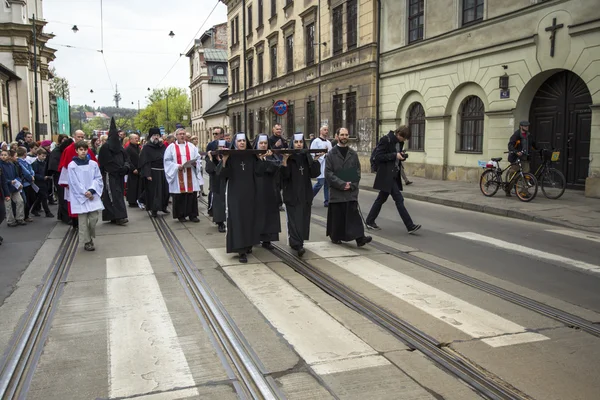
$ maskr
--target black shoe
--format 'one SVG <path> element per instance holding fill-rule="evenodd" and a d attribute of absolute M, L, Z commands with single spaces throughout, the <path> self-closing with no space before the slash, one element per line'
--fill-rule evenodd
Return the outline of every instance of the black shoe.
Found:
<path fill-rule="evenodd" d="M 200 221 L 201 220 L 197 217 L 191 217 L 190 220 L 190 222 L 199 223 Z"/>
<path fill-rule="evenodd" d="M 248 254 L 252 254 L 253 250 L 252 247 L 249 247 L 247 251 Z"/>
<path fill-rule="evenodd" d="M 361 247 L 371 242 L 372 241 L 372 237 L 370 236 L 364 236 L 361 238 L 356 239 L 357 245 L 359 247 Z"/>
<path fill-rule="evenodd" d="M 342 241 L 340 240 L 331 240 L 333 244 L 340 245 L 338 244 L 342 244 Z"/>
<path fill-rule="evenodd" d="M 367 229 L 372 230 L 381 230 L 381 229 L 375 222 L 369 223 L 367 221 L 366 225 Z"/>
<path fill-rule="evenodd" d="M 156 211 L 152 211 L 151 216 L 155 218 L 158 217 L 158 212 Z"/>
<path fill-rule="evenodd" d="M 247 261 L 247 255 L 244 253 L 240 253 L 239 256 L 239 262 L 243 263 L 247 263 L 248 259 Z"/>
<path fill-rule="evenodd" d="M 266 249 L 271 250 L 275 249 L 275 246 L 269 241 L 264 241 L 266 242 L 262 242 L 262 247 Z"/>
<path fill-rule="evenodd" d="M 421 225 L 413 225 L 412 227 L 408 229 L 408 233 L 411 234 L 413 234 L 417 232 L 421 227 Z"/>
<path fill-rule="evenodd" d="M 218 226 L 218 231 L 221 233 L 225 233 L 226 231 L 226 227 L 224 223 L 219 223 Z"/>
<path fill-rule="evenodd" d="M 17 223 L 17 225 L 21 225 L 24 226 L 28 224 L 23 220 L 19 220 L 15 223 Z"/>
<path fill-rule="evenodd" d="M 305 247 L 300 247 L 297 252 L 298 253 L 298 257 L 302 257 L 305 253 L 307 251 L 303 248 Z"/>
<path fill-rule="evenodd" d="M 32 215 L 36 217 L 40 217 L 40 213 L 36 211 L 32 212 L 31 211 L 31 215 Z"/>
<path fill-rule="evenodd" d="M 408 185 L 412 184 L 414 182 L 410 181 L 406 181 L 405 184 Z"/>
<path fill-rule="evenodd" d="M 50 212 L 51 213 L 48 213 L 44 216 L 47 218 L 53 218 L 56 216 Z"/>
<path fill-rule="evenodd" d="M 179 222 L 186 222 L 186 218 L 184 217 L 180 217 L 182 218 L 178 218 Z"/>
<path fill-rule="evenodd" d="M 281 212 L 285 211 L 284 207 L 283 206 L 279 206 L 279 211 Z"/>
<path fill-rule="evenodd" d="M 328 204 L 330 203 L 324 203 L 324 207 L 327 208 L 328 208 Z"/>
<path fill-rule="evenodd" d="M 87 251 L 94 251 L 95 249 L 93 242 L 89 241 L 91 242 L 85 243 L 84 248 Z"/>
<path fill-rule="evenodd" d="M 213 213 L 212 209 L 210 210 L 208 210 L 207 214 L 209 215 L 207 216 L 213 217 Z"/>
<path fill-rule="evenodd" d="M 165 209 L 161 211 L 165 214 L 170 214 L 170 211 L 167 209 Z"/>
<path fill-rule="evenodd" d="M 128 223 L 128 219 L 127 218 L 123 218 L 123 219 L 116 220 L 116 225 L 121 226 L 123 226 Z"/>
<path fill-rule="evenodd" d="M 207 194 L 205 193 L 201 193 L 202 198 L 203 197 L 207 197 Z"/>

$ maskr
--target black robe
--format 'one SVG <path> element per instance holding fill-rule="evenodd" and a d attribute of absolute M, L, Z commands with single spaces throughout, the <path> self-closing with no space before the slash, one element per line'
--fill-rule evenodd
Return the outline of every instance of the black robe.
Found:
<path fill-rule="evenodd" d="M 277 184 L 280 180 L 279 165 L 279 160 L 272 156 L 265 161 L 261 162 L 265 164 L 264 175 L 255 177 L 256 181 L 258 200 L 258 206 L 256 210 L 256 221 L 259 226 L 260 238 L 261 241 L 278 241 L 281 230 L 280 214 L 279 210 L 280 198 L 280 194 L 277 188 Z"/>
<path fill-rule="evenodd" d="M 210 186 L 209 199 L 209 209 L 211 212 L 213 218 L 213 222 L 218 224 L 226 222 L 226 208 L 225 187 L 226 181 L 220 176 L 216 174 L 217 166 L 214 161 L 216 158 L 212 158 L 206 157 L 206 171 L 209 175 Z"/>
<path fill-rule="evenodd" d="M 313 200 L 312 183 L 311 178 L 317 178 L 320 174 L 320 163 L 313 160 L 309 154 L 294 154 L 287 160 L 287 166 L 281 166 L 283 194 L 283 200 L 286 206 L 289 246 L 296 250 L 303 246 L 304 241 L 309 239 L 312 200 Z"/>
<path fill-rule="evenodd" d="M 255 175 L 261 174 L 265 167 L 264 163 L 259 161 L 254 154 L 230 156 L 225 167 L 221 162 L 217 168 L 217 173 L 222 179 L 226 179 L 227 229 L 226 242 L 227 253 L 246 253 L 251 247 L 260 242 L 260 234 L 256 219 L 257 199 L 257 188 Z"/>
<path fill-rule="evenodd" d="M 102 213 L 102 221 L 115 221 L 127 218 L 127 210 L 124 197 L 124 176 L 129 172 L 129 166 L 127 154 L 122 147 L 114 151 L 107 145 L 103 145 L 100 149 L 98 158 L 101 173 L 103 177 L 104 187 L 101 198 L 105 208 Z"/>
<path fill-rule="evenodd" d="M 138 145 L 130 144 L 125 150 L 128 156 L 130 164 L 130 169 L 128 174 L 127 183 L 127 194 L 126 194 L 128 205 L 136 205 L 142 191 L 142 181 L 140 178 L 139 170 L 140 164 L 140 146 Z M 134 170 L 137 170 L 138 174 L 134 174 Z"/>
<path fill-rule="evenodd" d="M 164 164 L 163 159 L 166 148 L 160 142 L 155 145 L 148 141 L 140 153 L 139 166 L 140 174 L 143 180 L 143 187 L 146 209 L 152 212 L 164 211 L 168 209 L 169 195 L 169 189 L 164 170 Z M 146 178 L 152 177 L 151 181 Z"/>
<path fill-rule="evenodd" d="M 68 211 L 68 205 L 65 199 L 64 187 L 62 187 L 59 183 L 60 172 L 58 171 L 62 153 L 71 142 L 72 144 L 72 138 L 64 141 L 53 150 L 50 153 L 48 160 L 48 172 L 52 174 L 54 186 L 56 188 L 58 201 L 57 219 L 66 224 L 71 220 Z"/>

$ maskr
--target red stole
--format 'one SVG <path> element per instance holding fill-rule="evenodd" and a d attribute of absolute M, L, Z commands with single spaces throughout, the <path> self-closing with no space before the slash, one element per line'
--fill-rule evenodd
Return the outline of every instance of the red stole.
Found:
<path fill-rule="evenodd" d="M 187 168 L 183 170 L 178 170 L 178 176 L 180 191 L 180 193 L 189 192 L 187 193 L 192 193 L 193 191 L 192 168 Z M 175 143 L 176 155 L 178 166 L 183 164 L 182 160 L 181 155 L 179 144 Z M 186 161 L 190 161 L 190 152 L 189 147 L 187 143 L 185 143 L 186 155 Z M 187 172 L 187 179 L 188 185 L 186 190 L 184 179 L 184 175 L 183 174 L 184 170 Z"/>

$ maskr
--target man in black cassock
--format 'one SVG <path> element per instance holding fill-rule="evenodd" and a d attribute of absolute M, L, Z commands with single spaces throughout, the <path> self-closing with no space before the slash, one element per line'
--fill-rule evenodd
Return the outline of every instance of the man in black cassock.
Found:
<path fill-rule="evenodd" d="M 130 168 L 127 181 L 127 201 L 130 207 L 136 207 L 138 206 L 137 202 L 141 193 L 141 183 L 139 171 L 139 162 L 140 152 L 139 137 L 136 133 L 129 136 L 129 144 L 125 150 L 128 156 L 130 164 Z"/>
<path fill-rule="evenodd" d="M 215 174 L 217 162 L 211 167 L 211 171 L 209 171 L 208 163 L 213 161 L 213 158 L 211 154 L 212 151 L 218 150 L 219 146 L 218 145 L 219 141 L 224 139 L 224 132 L 223 128 L 219 127 L 215 127 L 213 130 L 213 140 L 207 144 L 206 149 L 207 154 L 205 158 L 206 162 L 206 170 L 209 175 L 209 184 L 208 207 L 208 214 L 213 217 L 212 200 L 212 186 L 215 181 Z M 212 168 L 214 165 L 214 169 Z"/>
<path fill-rule="evenodd" d="M 226 232 L 226 228 L 225 224 L 226 220 L 226 198 L 225 194 L 226 188 L 226 183 L 224 179 L 216 173 L 217 168 L 223 157 L 220 155 L 209 153 L 206 157 L 206 170 L 209 175 L 210 183 L 210 205 L 208 210 L 213 219 L 213 221 L 218 227 L 218 231 L 222 233 Z M 211 152 L 217 150 L 229 148 L 230 144 L 223 140 L 217 140 L 216 147 L 212 148 Z"/>
<path fill-rule="evenodd" d="M 274 123 L 272 130 L 272 136 L 269 137 L 269 145 L 270 149 L 284 149 L 289 147 L 287 142 L 283 135 L 282 125 L 278 123 Z M 281 195 L 281 191 L 282 185 L 280 180 L 276 182 L 277 186 L 277 190 L 279 194 L 279 211 L 284 211 L 282 206 L 283 202 Z M 281 163 L 283 159 L 283 155 L 275 155 L 274 157 Z"/>
<path fill-rule="evenodd" d="M 275 241 L 279 241 L 279 235 L 281 227 L 279 207 L 280 195 L 277 188 L 280 177 L 279 171 L 280 165 L 279 159 L 273 155 L 269 153 L 269 143 L 267 135 L 259 134 L 256 140 L 255 148 L 267 152 L 265 157 L 261 157 L 261 161 L 265 166 L 263 174 L 255 177 L 257 186 L 258 204 L 256 211 L 256 221 L 259 227 L 260 237 L 263 247 L 270 250 L 274 248 L 271 242 Z"/>
<path fill-rule="evenodd" d="M 317 178 L 320 174 L 320 163 L 317 161 L 322 155 L 313 158 L 307 151 L 295 154 L 284 154 L 281 171 L 282 175 L 283 199 L 286 206 L 288 235 L 289 243 L 290 247 L 298 252 L 300 258 L 305 252 L 303 245 L 305 240 L 309 240 L 311 213 L 311 209 L 313 198 L 312 185 L 311 178 Z M 290 144 L 290 148 L 297 149 L 307 149 L 303 133 L 295 133 L 293 140 Z"/>
<path fill-rule="evenodd" d="M 69 217 L 68 206 L 64 193 L 65 188 L 59 184 L 60 173 L 59 168 L 60 161 L 63 151 L 73 143 L 73 138 L 67 137 L 60 142 L 50 154 L 48 161 L 48 171 L 52 174 L 54 185 L 57 191 L 58 208 L 57 213 L 57 219 L 67 224 L 72 219 Z"/>
<path fill-rule="evenodd" d="M 109 221 L 118 225 L 123 225 L 128 222 L 124 194 L 124 178 L 129 171 L 129 163 L 127 155 L 122 146 L 114 118 L 111 118 L 111 122 L 107 142 L 100 149 L 98 159 L 101 173 L 102 173 L 104 185 L 103 192 L 101 197 L 104 207 L 102 214 L 102 221 Z"/>
<path fill-rule="evenodd" d="M 337 132 L 338 142 L 336 146 L 332 148 L 325 161 L 325 177 L 330 188 L 330 196 L 328 212 L 326 233 L 335 244 L 340 244 L 344 241 L 356 240 L 356 244 L 360 247 L 372 241 L 372 237 L 364 235 L 364 226 L 359 212 L 358 203 L 359 183 L 361 176 L 361 167 L 357 153 L 348 146 L 349 134 L 347 128 L 339 128 Z"/>
<path fill-rule="evenodd" d="M 146 209 L 150 211 L 153 217 L 157 216 L 158 210 L 168 214 L 169 191 L 168 184 L 165 175 L 163 157 L 166 149 L 160 139 L 161 133 L 159 128 L 150 128 L 147 140 L 140 154 L 139 163 L 139 171 L 144 183 L 145 203 Z"/>
<path fill-rule="evenodd" d="M 240 262 L 247 263 L 247 254 L 252 251 L 252 246 L 260 242 L 260 234 L 256 219 L 257 199 L 258 199 L 255 175 L 261 173 L 262 164 L 257 156 L 253 154 L 238 154 L 234 155 L 223 155 L 223 159 L 217 168 L 217 174 L 227 181 L 227 226 L 226 243 L 227 253 L 238 253 Z M 233 138 L 232 149 L 243 150 L 247 148 L 249 141 L 244 133 L 239 133 Z"/>

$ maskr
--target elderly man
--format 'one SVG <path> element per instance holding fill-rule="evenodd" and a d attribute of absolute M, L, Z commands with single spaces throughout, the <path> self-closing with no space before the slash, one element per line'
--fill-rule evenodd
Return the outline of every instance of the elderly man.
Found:
<path fill-rule="evenodd" d="M 313 197 L 315 197 L 323 186 L 324 188 L 324 207 L 328 207 L 329 201 L 329 187 L 328 183 L 325 178 L 325 163 L 327 155 L 326 153 L 325 156 L 319 159 L 321 167 L 321 173 L 317 179 L 317 183 L 313 187 Z M 329 152 L 332 148 L 331 142 L 326 138 L 328 137 L 329 129 L 327 125 L 323 125 L 320 129 L 320 136 L 314 140 L 311 144 L 310 149 L 322 149 L 324 153 Z"/>
<path fill-rule="evenodd" d="M 138 207 L 138 198 L 142 191 L 141 184 L 139 167 L 140 153 L 139 136 L 136 134 L 129 134 L 129 145 L 125 150 L 129 158 L 130 166 L 127 179 L 127 201 L 130 207 Z"/>

